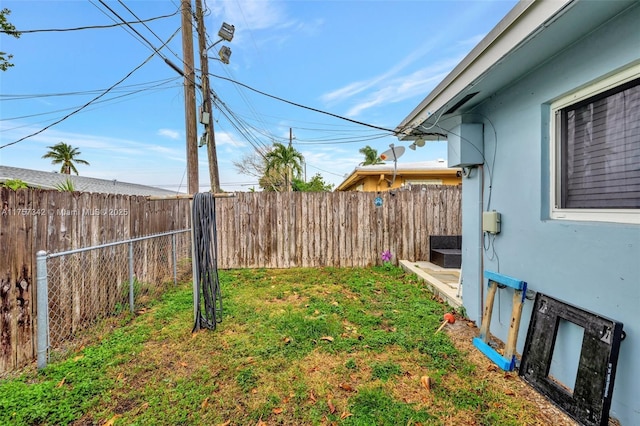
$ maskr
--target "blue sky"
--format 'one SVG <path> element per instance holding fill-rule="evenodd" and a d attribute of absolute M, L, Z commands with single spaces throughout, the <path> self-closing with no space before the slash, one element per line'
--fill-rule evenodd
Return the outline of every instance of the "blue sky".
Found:
<path fill-rule="evenodd" d="M 226 191 L 245 191 L 258 186 L 256 177 L 239 174 L 233 164 L 255 151 L 255 146 L 270 146 L 274 141 L 288 144 L 290 127 L 295 148 L 305 156 L 307 179 L 320 172 L 325 181 L 337 185 L 364 159 L 358 150 L 368 144 L 382 153 L 399 140 L 389 133 L 274 100 L 225 79 L 229 79 L 292 102 L 387 129 L 394 129 L 472 48 L 507 14 L 516 1 L 365 1 L 206 0 L 209 13 L 205 23 L 210 40 L 215 41 L 222 21 L 235 25 L 234 41 L 219 43 L 210 52 L 211 57 L 224 44 L 233 50 L 229 66 L 212 59 L 209 73 L 226 78 L 211 77 L 211 85 L 224 107 L 214 109 L 215 130 L 221 186 Z M 24 33 L 18 40 L 0 33 L 0 50 L 13 54 L 14 67 L 0 74 L 0 147 L 0 165 L 51 171 L 57 169 L 42 157 L 49 146 L 62 141 L 77 147 L 91 166 L 78 165 L 79 175 L 138 183 L 186 192 L 186 159 L 183 79 L 156 55 L 97 102 L 43 132 L 12 145 L 17 140 L 37 132 L 90 101 L 145 61 L 153 50 L 133 32 L 115 27 L 74 31 Z M 109 25 L 118 19 L 98 0 L 55 1 L 3 0 L 2 7 L 12 10 L 8 20 L 19 30 L 37 30 Z M 180 0 L 142 1 L 138 0 L 109 1 L 105 3 L 127 21 L 136 20 L 125 5 L 142 20 L 177 12 Z M 180 27 L 180 13 L 135 28 L 156 48 L 168 40 Z M 415 151 L 407 150 L 400 163 L 446 158 L 446 143 L 437 141 Z M 179 31 L 161 52 L 164 56 L 182 68 L 182 37 Z M 199 148 L 199 183 L 202 191 L 209 189 L 206 148 Z"/>

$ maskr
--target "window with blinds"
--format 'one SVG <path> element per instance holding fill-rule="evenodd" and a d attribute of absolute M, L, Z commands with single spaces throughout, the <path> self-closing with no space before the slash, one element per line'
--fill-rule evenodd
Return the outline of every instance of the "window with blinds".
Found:
<path fill-rule="evenodd" d="M 559 192 L 557 202 L 562 209 L 640 209 L 640 77 L 621 85 L 555 111 L 559 164 Z"/>
<path fill-rule="evenodd" d="M 549 206 L 551 219 L 592 221 L 640 224 L 640 59 L 561 96 L 549 104 L 551 114 L 547 116 L 549 127 Z"/>

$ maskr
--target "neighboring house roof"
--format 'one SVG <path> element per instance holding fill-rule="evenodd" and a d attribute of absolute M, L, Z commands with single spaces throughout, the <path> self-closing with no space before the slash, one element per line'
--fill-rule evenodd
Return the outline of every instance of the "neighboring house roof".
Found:
<path fill-rule="evenodd" d="M 176 192 L 149 186 L 124 182 L 71 175 L 4 166 L 0 166 L 0 182 L 14 179 L 24 181 L 28 186 L 45 189 L 57 189 L 56 186 L 65 183 L 68 178 L 73 184 L 75 190 L 83 192 L 116 194 L 146 196 L 175 196 Z"/>
<path fill-rule="evenodd" d="M 405 177 L 418 176 L 423 177 L 432 175 L 440 177 L 445 176 L 449 176 L 456 177 L 460 169 L 456 168 L 448 168 L 445 160 L 436 160 L 432 161 L 403 163 L 397 163 L 396 176 L 401 176 Z M 360 180 L 367 176 L 378 176 L 382 174 L 391 175 L 394 173 L 394 163 L 384 163 L 382 164 L 374 165 L 358 166 L 347 176 L 343 182 L 336 187 L 335 191 L 342 191 L 347 190 L 356 184 Z"/>
<path fill-rule="evenodd" d="M 538 1 L 527 0 L 519 2 L 498 24 L 396 128 L 400 140 L 414 140 L 419 138 L 432 140 L 446 138 L 446 129 L 453 127 L 450 122 L 456 120 L 460 122 L 460 113 L 469 110 L 498 91 L 512 84 L 605 22 L 611 19 L 624 10 L 637 4 L 637 0 L 605 1 L 590 1 L 568 0 Z"/>

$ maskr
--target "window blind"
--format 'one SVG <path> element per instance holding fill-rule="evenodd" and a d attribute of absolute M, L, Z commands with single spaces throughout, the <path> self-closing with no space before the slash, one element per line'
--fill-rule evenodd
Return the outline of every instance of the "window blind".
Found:
<path fill-rule="evenodd" d="M 571 208 L 626 209 L 640 208 L 640 79 L 636 79 L 621 86 L 560 110 L 561 120 L 561 208 Z"/>

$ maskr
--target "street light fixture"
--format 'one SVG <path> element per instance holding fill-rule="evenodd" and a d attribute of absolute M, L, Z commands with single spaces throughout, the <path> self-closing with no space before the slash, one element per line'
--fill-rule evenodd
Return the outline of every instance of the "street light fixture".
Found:
<path fill-rule="evenodd" d="M 231 42 L 233 38 L 235 29 L 234 25 L 227 24 L 224 21 L 218 33 L 218 36 L 222 39 L 227 40 L 225 41 Z"/>
<path fill-rule="evenodd" d="M 221 62 L 225 64 L 229 64 L 229 60 L 231 55 L 231 49 L 227 46 L 222 46 L 218 53 Z"/>
<path fill-rule="evenodd" d="M 209 50 L 222 41 L 231 42 L 233 38 L 235 30 L 234 24 L 233 26 L 225 22 L 224 21 L 218 33 L 220 39 L 214 43 L 205 50 Z M 232 52 L 230 48 L 226 46 L 222 46 L 218 52 L 219 59 L 212 57 L 207 57 L 210 59 L 219 60 L 225 64 L 229 64 L 229 60 Z"/>

